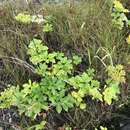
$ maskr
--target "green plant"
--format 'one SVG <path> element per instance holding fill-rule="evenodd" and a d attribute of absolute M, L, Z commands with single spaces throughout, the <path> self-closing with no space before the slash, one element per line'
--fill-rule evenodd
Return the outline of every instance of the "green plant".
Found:
<path fill-rule="evenodd" d="M 35 130 L 33 129 L 37 130 L 41 130 L 45 129 L 45 127 L 46 121 L 42 121 L 40 124 L 34 125 L 26 130 Z"/>
<path fill-rule="evenodd" d="M 100 126 L 100 130 L 108 130 L 107 127 Z M 97 128 L 94 130 L 99 130 Z"/>
<path fill-rule="evenodd" d="M 12 96 L 16 90 L 16 88 L 14 87 L 12 87 L 7 89 L 3 92 L 1 92 L 0 99 L 0 107 L 1 109 L 6 108 L 10 108 L 10 107 L 14 102 L 14 96 Z"/>
<path fill-rule="evenodd" d="M 93 99 L 97 99 L 101 101 L 103 101 L 102 93 L 100 91 L 100 85 L 99 81 L 93 79 L 94 73 L 94 71 L 90 69 L 83 73 L 83 74 L 73 77 L 74 66 L 80 63 L 81 61 L 80 57 L 76 56 L 72 56 L 72 60 L 65 57 L 63 53 L 57 52 L 48 53 L 48 47 L 42 44 L 42 41 L 37 39 L 33 39 L 30 43 L 28 47 L 28 53 L 30 56 L 30 61 L 35 65 L 36 71 L 42 78 L 40 82 L 39 83 L 35 82 L 31 82 L 29 79 L 29 83 L 23 85 L 22 88 L 18 86 L 14 89 L 14 87 L 9 89 L 2 93 L 1 94 L 1 103 L 5 104 L 7 105 L 3 105 L 0 107 L 9 107 L 10 105 L 14 105 L 18 107 L 19 111 L 21 114 L 23 113 L 27 116 L 35 119 L 36 117 L 42 110 L 47 111 L 47 110 L 52 108 L 56 108 L 56 110 L 59 114 L 63 110 L 67 111 L 75 105 L 80 106 L 81 110 L 86 108 L 86 103 L 82 100 L 88 95 L 92 96 Z M 119 94 L 119 83 L 122 81 L 117 81 L 115 85 L 115 83 L 113 77 L 111 77 L 111 82 L 107 82 L 107 86 L 104 91 L 103 93 L 104 97 L 104 101 L 110 105 L 112 103 L 112 99 L 117 99 L 117 94 Z M 111 76 L 109 71 L 117 71 L 117 67 L 112 70 L 108 70 L 108 75 Z M 122 75 L 122 70 L 123 72 L 123 77 L 124 75 L 124 71 L 123 71 L 121 66 L 118 67 L 121 69 L 121 77 Z M 73 87 L 74 91 L 70 91 Z M 11 94 L 8 98 L 7 94 Z M 117 76 L 120 77 L 120 75 Z"/>
<path fill-rule="evenodd" d="M 104 101 L 109 105 L 111 105 L 113 100 L 118 100 L 118 96 L 120 93 L 119 83 L 117 82 L 107 81 L 108 84 L 106 85 L 105 86 L 103 94 L 104 96 Z"/>
<path fill-rule="evenodd" d="M 47 22 L 43 17 L 42 15 L 31 15 L 26 12 L 27 13 L 22 12 L 24 13 L 20 13 L 15 16 L 15 19 L 20 22 L 27 24 L 27 23 L 30 24 L 31 22 L 34 23 L 38 23 L 38 24 L 42 23 L 46 21 Z"/>
<path fill-rule="evenodd" d="M 21 22 L 24 23 L 31 23 L 32 17 L 31 19 L 31 15 L 23 13 L 20 13 L 16 16 L 15 17 L 16 20 Z"/>
<path fill-rule="evenodd" d="M 75 91 L 72 92 L 72 96 L 76 99 L 77 102 L 76 103 L 77 106 L 80 106 L 81 109 L 85 109 L 86 108 L 86 104 L 83 102 L 83 98 L 87 96 L 88 95 L 92 96 L 93 99 L 100 99 L 98 100 L 102 101 L 102 94 L 100 92 L 100 83 L 96 80 L 93 79 L 93 74 L 89 75 L 91 74 L 85 72 L 81 75 L 80 75 L 73 77 L 69 79 L 69 84 L 72 86 L 74 86 Z"/>
<path fill-rule="evenodd" d="M 54 52 L 52 53 L 48 53 L 48 48 L 45 46 L 43 46 L 41 40 L 34 39 L 34 40 L 30 42 L 28 52 L 31 56 L 30 59 L 33 64 L 36 65 L 36 72 L 41 75 L 43 79 L 42 79 L 40 83 L 33 82 L 29 81 L 29 83 L 23 85 L 22 89 L 21 90 L 18 86 L 17 88 L 17 92 L 15 89 L 14 91 L 15 103 L 14 103 L 19 109 L 20 113 L 24 113 L 28 116 L 34 118 L 36 117 L 38 113 L 40 113 L 42 109 L 44 110 L 48 110 L 50 106 L 51 107 L 56 107 L 57 112 L 60 113 L 63 109 L 68 112 L 68 108 L 72 108 L 75 102 L 75 101 L 71 95 L 70 93 L 66 94 L 69 89 L 69 87 L 66 83 L 73 70 L 73 61 L 76 65 L 78 61 L 75 61 L 76 58 L 74 56 L 74 60 L 71 60 L 66 58 L 63 53 Z"/>
<path fill-rule="evenodd" d="M 47 6 L 46 9 L 54 18 L 53 25 L 54 26 L 53 33 L 49 34 L 48 39 L 46 40 L 49 45 L 54 45 L 49 47 L 51 47 L 55 50 L 62 49 L 65 53 L 70 54 L 74 52 L 76 53 L 80 53 L 81 56 L 84 57 L 84 61 L 86 65 L 97 70 L 98 70 L 98 76 L 103 77 L 104 73 L 103 65 L 99 62 L 98 63 L 97 58 L 95 58 L 96 53 L 99 48 L 99 47 L 104 48 L 108 51 L 112 58 L 115 64 L 117 63 L 121 64 L 125 63 L 125 57 L 124 59 L 122 55 L 127 55 L 128 51 L 124 51 L 126 46 L 125 45 L 125 41 L 123 37 L 124 36 L 123 31 L 124 30 L 121 31 L 115 28 L 112 22 L 111 10 L 109 10 L 113 7 L 112 3 L 110 6 L 110 1 L 102 1 L 100 0 L 96 1 L 92 0 L 83 3 L 75 4 L 73 8 L 71 8 L 67 5 L 63 6 L 57 6 L 55 5 L 53 9 L 51 6 Z M 110 64 L 106 53 L 100 50 L 99 55 L 100 58 L 105 60 L 106 62 L 106 66 Z M 103 6 L 103 8 L 99 7 Z"/>
<path fill-rule="evenodd" d="M 108 80 L 107 78 L 106 83 L 103 94 L 104 96 L 104 101 L 108 104 L 110 105 L 112 102 L 112 100 L 118 100 L 118 96 L 116 96 L 120 94 L 120 86 L 119 88 L 120 83 L 125 83 L 125 75 L 126 75 L 122 65 L 117 65 L 115 66 L 108 66 L 107 68 L 108 76 Z"/>
<path fill-rule="evenodd" d="M 125 76 L 126 74 L 123 66 L 121 65 L 117 65 L 115 66 L 108 66 L 107 68 L 108 76 L 114 81 L 121 83 L 125 83 Z"/>
<path fill-rule="evenodd" d="M 27 13 L 19 13 L 19 15 L 18 13 L 16 17 L 15 15 L 15 19 L 20 22 L 23 23 L 27 24 L 34 23 L 43 24 L 43 32 L 52 32 L 53 31 L 53 27 L 51 23 L 49 23 L 51 17 L 48 16 L 47 15 L 44 19 L 42 15 L 31 15 Z"/>
<path fill-rule="evenodd" d="M 4 69 L 1 69 L 0 72 L 3 78 L 1 79 L 3 83 L 20 84 L 27 82 L 26 78 L 27 79 L 34 77 L 33 71 L 29 67 L 24 64 L 28 60 L 26 51 L 29 40 L 31 40 L 34 35 L 41 39 L 45 40 L 47 45 L 50 49 L 55 51 L 59 50 L 65 53 L 65 54 L 78 53 L 83 57 L 83 61 L 84 61 L 86 65 L 99 71 L 98 72 L 97 76 L 103 75 L 104 69 L 100 62 L 97 62 L 97 59 L 94 57 L 99 46 L 104 47 L 109 50 L 110 54 L 112 54 L 113 61 L 117 63 L 124 64 L 126 58 L 128 54 L 128 48 L 126 51 L 125 46 L 126 48 L 124 37 L 123 39 L 124 33 L 117 31 L 113 26 L 111 20 L 111 13 L 110 8 L 107 1 L 97 0 L 99 1 L 92 0 L 85 2 L 79 2 L 78 4 L 74 4 L 72 9 L 67 3 L 63 6 L 59 5 L 48 5 L 44 4 L 44 11 L 42 7 L 39 7 L 39 9 L 33 8 L 34 11 L 32 12 L 31 8 L 22 5 L 18 6 L 19 2 L 17 1 L 15 8 L 11 3 L 10 6 L 6 5 L 1 7 L 2 12 L 6 14 L 2 16 L 2 18 L 0 22 L 1 26 L 0 25 L 1 30 L 0 37 L 1 41 L 0 46 L 0 52 L 2 56 L 6 56 L 8 58 L 1 57 L 3 61 L 4 65 Z M 14 14 L 18 15 L 20 11 L 25 15 L 30 15 L 34 25 L 30 24 L 19 24 L 20 21 L 14 20 Z M 43 17 L 46 24 L 45 19 L 51 24 L 53 25 L 53 32 L 48 34 L 43 35 L 43 22 L 40 22 L 40 24 L 35 24 L 34 21 L 43 21 Z M 23 61 L 22 63 L 15 60 L 11 60 L 10 57 L 17 58 Z M 51 18 L 46 18 L 46 16 L 53 16 L 55 20 L 50 21 Z M 100 51 L 99 57 L 104 57 L 104 53 Z M 9 76 L 9 80 L 4 80 L 8 78 Z M 102 6 L 104 8 L 99 8 Z M 110 63 L 106 63 L 107 65 Z"/>
<path fill-rule="evenodd" d="M 129 13 L 129 10 L 124 8 L 121 2 L 117 0 L 114 0 L 113 4 L 114 2 L 114 7 L 112 15 L 113 19 L 112 21 L 115 26 L 120 29 L 122 29 L 126 23 L 127 26 L 128 25 L 130 25 L 130 22 L 126 16 L 125 13 Z"/>
<path fill-rule="evenodd" d="M 52 25 L 56 28 L 55 33 L 57 35 L 48 34 L 53 36 L 53 38 L 49 37 L 49 41 L 51 41 L 54 48 L 55 49 L 55 43 L 59 43 L 65 49 L 65 44 L 70 45 L 75 45 L 73 46 L 76 52 L 78 50 L 88 58 L 89 55 L 89 63 L 95 68 L 100 68 L 100 64 L 95 63 L 93 59 L 93 55 L 95 54 L 95 50 L 97 50 L 97 46 L 103 46 L 107 47 L 109 51 L 114 52 L 114 55 L 112 52 L 112 56 L 117 58 L 119 61 L 124 62 L 116 55 L 118 51 L 112 50 L 114 44 L 117 49 L 118 47 L 117 43 L 121 43 L 122 36 L 114 30 L 112 32 L 112 27 L 108 17 L 101 17 L 110 15 L 105 15 L 109 11 L 104 7 L 103 12 L 98 8 L 100 8 L 99 4 L 95 4 L 95 2 L 89 2 L 91 3 L 83 6 L 77 6 L 71 9 L 66 7 L 64 9 L 57 7 L 54 10 L 55 17 L 57 17 L 56 26 Z M 105 85 L 97 80 L 94 80 L 95 74 L 90 76 L 92 79 L 88 84 L 83 81 L 83 84 L 91 85 L 89 91 L 84 94 L 84 92 L 80 92 L 81 83 L 78 83 L 77 89 L 76 87 L 70 84 L 70 79 L 74 77 L 76 82 L 78 75 L 82 80 L 85 75 L 90 75 L 86 71 L 81 74 L 74 76 L 74 69 L 69 73 L 67 78 L 63 73 L 65 67 L 60 67 L 56 65 L 57 61 L 55 54 L 49 53 L 49 51 L 53 49 L 51 47 L 48 52 L 48 48 L 40 46 L 41 47 L 36 47 L 41 51 L 38 50 L 39 56 L 32 58 L 32 62 L 36 68 L 35 72 L 41 76 L 42 81 L 36 82 L 29 81 L 26 85 L 29 90 L 27 90 L 28 94 L 26 97 L 27 100 L 31 98 L 36 95 L 40 93 L 31 94 L 30 88 L 32 89 L 39 85 L 40 87 L 36 91 L 42 88 L 42 83 L 44 80 L 47 82 L 44 78 L 46 75 L 58 77 L 59 82 L 60 75 L 64 81 L 66 89 L 65 94 L 70 94 L 70 97 L 74 100 L 73 104 L 83 109 L 87 109 L 87 105 L 86 98 L 90 95 L 94 100 L 94 98 L 104 102 L 108 104 L 111 104 L 113 100 L 117 99 L 119 94 L 118 92 L 114 92 L 111 97 L 111 102 L 105 101 L 104 97 L 106 97 L 110 94 L 104 94 L 106 89 L 116 82 L 109 83 L 103 90 L 101 86 Z M 10 101 L 13 96 L 8 96 L 10 97 L 7 103 L 9 108 L 11 104 L 16 106 L 23 103 L 24 107 L 28 104 L 25 111 L 20 113 L 26 113 L 28 107 L 30 107 L 31 103 L 25 102 L 20 99 L 20 101 L 18 100 L 18 104 L 14 102 L 18 99 Z M 44 103 L 47 103 L 48 108 L 47 110 L 55 108 L 57 107 L 51 103 L 53 102 L 48 100 L 51 96 L 47 95 L 47 99 Z M 37 113 L 35 109 L 36 105 L 29 111 L 34 111 L 33 114 L 29 115 L 28 112 L 25 115 L 32 117 L 30 118 L 35 118 L 38 112 Z M 22 94 L 26 92 L 24 85 L 18 87 L 18 93 L 22 95 Z M 42 53 L 46 52 L 50 55 L 46 61 L 42 61 L 42 56 L 44 55 L 46 58 L 45 54 L 42 55 Z M 31 30 L 25 29 L 25 31 L 21 30 L 22 27 L 21 24 L 19 30 L 20 33 L 31 32 Z M 48 27 L 42 30 L 45 32 L 52 31 L 52 26 L 47 26 Z M 99 86 L 94 86 L 94 89 L 92 89 L 91 81 L 94 82 L 94 81 L 98 82 Z M 51 65 L 55 65 L 55 70 L 52 75 L 52 68 L 49 66 Z M 89 7 L 93 7 L 91 13 L 87 13 Z M 80 98 L 78 99 L 73 96 L 74 91 Z M 7 94 L 4 99 L 5 100 L 1 99 L 2 103 L 6 103 Z M 78 61 L 75 55 L 73 62 L 74 64 Z M 100 76 L 103 69 L 97 69 Z M 118 90 L 120 89 L 119 82 L 118 87 L 114 87 Z M 56 110 L 61 112 L 61 106 Z M 40 105 L 42 111 L 46 111 L 46 109 L 43 109 Z M 66 64 L 67 68 L 67 69 L 71 66 Z M 23 41 L 27 44 L 27 39 Z M 117 60 L 113 63 L 121 63 L 117 61 Z M 35 21 L 39 21 L 43 19 L 39 19 Z M 103 53 L 100 57 L 104 57 Z M 78 58 L 80 62 L 81 62 L 81 58 Z M 49 82 L 44 85 L 49 86 L 48 85 Z M 87 90 L 87 86 L 83 87 Z M 46 90 L 50 92 L 50 88 Z M 37 37 L 40 37 L 39 32 Z M 77 104 L 77 100 L 79 100 L 78 105 Z M 51 83 L 54 84 L 58 81 Z M 86 20 L 88 22 L 82 22 Z M 22 37 L 18 38 L 22 40 Z M 64 55 L 62 52 L 60 55 Z M 67 61 L 71 59 L 67 58 Z M 33 42 L 37 40 L 34 39 Z M 98 76 L 96 74 L 96 79 Z M 59 71 L 60 70 L 59 74 L 57 74 Z M 67 19 L 65 19 L 66 17 L 67 15 Z M 61 22 L 57 22 L 58 20 Z M 38 24 L 40 23 L 42 22 L 38 22 Z M 115 40 L 117 44 L 115 44 Z M 20 107 L 18 107 L 20 111 Z M 67 10 L 68 12 L 64 11 Z M 70 49 L 66 50 L 69 51 Z M 107 21 L 104 20 L 107 19 Z M 116 94 L 116 99 L 115 97 Z M 36 102 L 31 102 L 34 103 Z M 40 104 L 35 104 L 38 105 Z M 39 105 L 38 108 L 39 110 Z M 68 109 L 70 108 L 65 108 Z M 51 64 L 50 63 L 51 60 Z"/>
<path fill-rule="evenodd" d="M 44 25 L 43 30 L 43 32 L 48 32 L 53 31 L 52 25 L 47 23 L 48 24 Z"/>

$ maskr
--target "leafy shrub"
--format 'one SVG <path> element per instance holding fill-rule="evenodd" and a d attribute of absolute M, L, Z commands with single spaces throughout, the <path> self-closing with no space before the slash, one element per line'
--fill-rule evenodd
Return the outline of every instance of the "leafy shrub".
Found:
<path fill-rule="evenodd" d="M 81 58 L 77 56 L 73 56 L 72 59 L 68 59 L 63 53 L 59 52 L 55 52 L 49 53 L 48 51 L 48 47 L 42 44 L 42 41 L 37 39 L 33 39 L 30 43 L 28 47 L 28 53 L 30 56 L 30 60 L 34 65 L 36 69 L 35 69 L 37 74 L 38 73 L 42 78 L 40 82 L 32 82 L 29 79 L 29 83 L 23 84 L 23 86 L 12 87 L 9 89 L 1 93 L 0 99 L 1 105 L 0 103 L 0 108 L 7 108 L 13 105 L 17 106 L 20 113 L 21 114 L 25 113 L 24 114 L 29 117 L 33 119 L 34 119 L 43 111 L 47 111 L 50 109 L 55 108 L 58 113 L 61 113 L 63 109 L 64 111 L 69 112 L 67 111 L 75 106 L 80 107 L 80 109 L 87 109 L 85 100 L 84 100 L 86 96 L 90 96 L 94 99 L 98 99 L 102 102 L 106 102 L 110 106 L 113 100 L 118 100 L 118 96 L 120 93 L 120 89 L 119 85 L 121 81 L 119 80 L 115 80 L 111 74 L 111 71 L 113 74 L 117 74 L 117 79 L 119 79 L 121 75 L 122 81 L 124 81 L 124 74 L 125 74 L 122 66 L 120 65 L 116 67 L 115 67 L 111 70 L 109 66 L 108 71 L 109 80 L 108 78 L 107 83 L 104 89 L 103 94 L 100 90 L 100 82 L 96 80 L 94 80 L 94 74 L 93 70 L 90 69 L 80 75 L 73 76 L 74 70 L 74 66 L 79 64 L 80 62 L 81 64 Z M 118 74 L 113 72 L 121 72 Z"/>

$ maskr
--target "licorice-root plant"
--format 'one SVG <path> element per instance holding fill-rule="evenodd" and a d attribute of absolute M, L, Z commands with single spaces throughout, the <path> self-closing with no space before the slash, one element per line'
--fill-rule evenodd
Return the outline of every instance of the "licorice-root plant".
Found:
<path fill-rule="evenodd" d="M 96 112 L 98 108 L 97 108 L 90 104 L 94 103 L 100 108 L 111 107 L 115 103 L 119 106 L 118 101 L 120 97 L 121 91 L 121 84 L 125 83 L 125 71 L 122 65 L 111 65 L 106 67 L 107 78 L 102 82 L 97 79 L 95 74 L 94 69 L 87 69 L 82 72 L 76 73 L 76 69 L 77 65 L 81 64 L 82 58 L 76 55 L 73 55 L 69 57 L 65 56 L 65 54 L 61 52 L 53 52 L 49 50 L 49 49 L 43 41 L 44 40 L 33 38 L 35 39 L 31 40 L 28 46 L 27 53 L 29 57 L 31 63 L 35 69 L 35 73 L 40 76 L 40 80 L 33 81 L 28 78 L 28 83 L 21 85 L 14 86 L 10 85 L 5 91 L 1 92 L 0 97 L 0 108 L 9 108 L 12 106 L 16 106 L 19 112 L 19 114 L 28 117 L 32 120 L 36 120 L 40 115 L 44 115 L 44 112 L 46 116 L 42 117 L 42 121 L 38 124 L 36 124 L 28 128 L 24 128 L 29 130 L 33 129 L 40 130 L 44 129 L 48 129 L 48 114 L 50 111 L 54 111 L 56 114 L 61 115 L 67 113 L 70 117 L 69 113 L 74 110 L 74 113 L 84 115 L 87 111 L 91 112 L 89 114 L 93 116 L 93 112 L 90 108 L 94 109 Z M 43 28 L 42 29 L 44 33 L 51 33 L 53 30 L 53 26 L 48 19 L 50 17 L 43 18 L 43 15 L 32 15 L 24 13 L 19 13 L 15 18 L 18 22 L 22 22 L 24 25 L 34 23 L 40 24 Z M 75 116 L 75 120 L 71 116 L 72 124 L 70 121 L 69 125 L 75 124 L 75 126 L 72 126 L 80 129 L 88 128 L 87 124 L 85 124 L 81 118 L 82 125 L 74 121 L 80 119 Z M 92 124 L 92 128 L 96 126 Z M 101 127 L 101 129 L 107 129 L 102 127 Z M 63 124 L 64 127 L 67 124 Z M 82 117 L 84 118 L 86 115 Z M 70 128 L 67 129 L 71 129 L 70 125 Z"/>
<path fill-rule="evenodd" d="M 78 108 L 83 111 L 87 110 L 87 106 L 86 97 L 90 96 L 93 100 L 106 104 L 111 105 L 114 100 L 118 100 L 118 97 L 120 93 L 120 83 L 125 82 L 125 72 L 122 65 L 113 66 L 109 66 L 107 70 L 108 72 L 108 79 L 107 79 L 103 89 L 101 89 L 101 84 L 98 80 L 94 79 L 95 75 L 93 69 L 89 69 L 82 73 L 75 76 L 74 70 L 75 66 L 81 63 L 81 58 L 75 55 L 70 58 L 66 57 L 62 52 L 49 52 L 48 47 L 43 44 L 41 40 L 37 39 L 33 39 L 30 43 L 28 47 L 28 55 L 30 55 L 30 60 L 35 68 L 35 72 L 41 76 L 41 81 L 33 81 L 29 80 L 29 82 L 20 86 L 10 86 L 8 89 L 1 93 L 0 100 L 0 108 L 8 108 L 13 105 L 13 106 L 17 106 L 19 113 L 23 114 L 32 119 L 36 119 L 38 115 L 43 112 L 47 112 L 53 109 L 58 113 L 67 112 L 74 108 Z M 43 129 L 43 128 L 40 124 L 40 128 Z"/>

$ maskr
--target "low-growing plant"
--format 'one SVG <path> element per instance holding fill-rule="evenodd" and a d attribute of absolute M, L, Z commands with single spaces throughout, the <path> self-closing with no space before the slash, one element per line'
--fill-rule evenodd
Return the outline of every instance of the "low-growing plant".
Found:
<path fill-rule="evenodd" d="M 68 126 L 67 127 L 66 125 L 65 130 L 72 130 L 72 127 Z"/>
<path fill-rule="evenodd" d="M 21 90 L 18 86 L 15 95 L 16 103 L 15 105 L 19 107 L 20 113 L 25 113 L 27 116 L 35 118 L 38 113 L 43 109 L 44 110 L 48 110 L 50 106 L 51 107 L 56 107 L 57 112 L 60 113 L 63 109 L 68 112 L 68 109 L 73 107 L 75 103 L 75 101 L 69 90 L 72 87 L 68 84 L 75 85 L 71 83 L 73 79 L 71 78 L 73 70 L 73 65 L 76 65 L 81 62 L 81 61 L 80 57 L 74 56 L 73 55 L 72 60 L 65 57 L 63 53 L 58 52 L 48 53 L 48 47 L 42 45 L 42 41 L 40 40 L 34 39 L 34 40 L 30 42 L 28 52 L 29 55 L 31 55 L 30 60 L 35 66 L 36 64 L 36 72 L 43 77 L 40 83 L 32 82 L 30 80 L 28 84 L 24 84 L 22 89 Z M 84 80 L 90 76 L 84 73 L 80 80 L 82 80 L 82 77 L 84 77 Z M 92 77 L 90 77 L 91 80 L 88 80 L 88 82 L 91 82 Z M 68 93 L 68 94 L 65 93 L 69 92 Z M 30 110 L 31 108 L 32 112 Z"/>
<path fill-rule="evenodd" d="M 35 73 L 39 75 L 41 78 L 39 81 L 35 80 L 29 80 L 26 84 L 15 86 L 10 86 L 10 88 L 1 93 L 0 98 L 0 108 L 8 108 L 12 105 L 17 106 L 20 114 L 24 114 L 32 119 L 36 119 L 36 117 L 40 115 L 41 112 L 47 112 L 53 109 L 55 111 L 59 114 L 63 112 L 67 112 L 72 109 L 79 108 L 83 111 L 87 111 L 88 104 L 86 99 L 91 98 L 96 102 L 100 103 L 107 106 L 112 104 L 115 101 L 117 101 L 121 91 L 120 84 L 125 82 L 125 73 L 124 69 L 122 65 L 118 65 L 114 66 L 112 65 L 107 67 L 107 63 L 106 65 L 107 69 L 106 70 L 108 74 L 108 79 L 104 79 L 103 82 L 96 79 L 96 74 L 93 69 L 89 69 L 85 70 L 81 73 L 75 73 L 76 66 L 82 62 L 82 58 L 76 55 L 71 55 L 70 57 L 66 57 L 64 53 L 60 52 L 52 52 L 48 47 L 43 44 L 42 40 L 38 39 L 33 39 L 29 44 L 27 53 L 30 57 L 30 61 L 31 61 L 35 69 Z M 48 32 L 53 31 L 53 25 L 46 16 L 44 19 L 42 15 L 31 15 L 27 13 L 19 13 L 15 18 L 16 20 L 25 24 L 36 23 L 41 24 L 43 28 L 43 32 Z M 85 41 L 87 41 L 85 37 L 87 35 L 82 35 L 87 27 L 85 22 L 80 23 L 78 19 L 79 15 L 73 18 L 78 21 L 73 24 L 73 19 L 71 24 L 68 18 L 65 22 L 65 31 L 68 35 L 68 28 L 73 25 L 75 30 L 71 30 L 73 35 L 76 30 L 76 26 L 79 34 L 76 40 L 74 35 L 71 36 L 72 40 L 75 44 L 79 40 L 81 35 L 81 42 L 85 47 L 86 45 Z M 45 128 L 45 123 L 44 121 L 39 124 L 31 127 L 28 130 L 33 129 L 39 130 Z M 109 42 L 109 37 L 102 39 L 100 36 L 102 34 L 95 33 L 96 29 L 93 36 L 95 37 L 95 34 L 99 36 L 90 40 L 90 41 L 98 37 L 103 44 L 106 38 Z M 95 53 L 88 49 L 89 61 L 91 65 L 91 58 L 93 58 L 90 53 Z M 72 10 L 73 17 L 75 13 L 72 8 L 71 13 Z M 115 3 L 114 7 L 119 11 L 117 7 Z M 89 45 L 87 42 L 87 49 Z M 92 24 L 93 29 L 94 24 Z M 105 42 L 106 46 L 108 44 Z M 122 21 L 124 22 L 124 18 Z M 122 10 L 126 11 L 125 9 Z M 103 129 L 106 130 L 106 128 Z"/>
<path fill-rule="evenodd" d="M 119 0 L 114 0 L 113 4 L 114 3 L 113 11 L 112 15 L 113 19 L 112 21 L 116 28 L 117 27 L 118 29 L 122 29 L 126 24 L 127 26 L 130 25 L 130 19 L 129 21 L 125 13 L 129 13 L 129 10 L 125 8 Z"/>
<path fill-rule="evenodd" d="M 124 79 L 125 74 L 123 69 L 121 65 L 116 67 L 112 67 L 111 66 L 112 70 L 108 66 L 108 75 L 109 77 L 105 86 L 103 92 L 101 91 L 100 82 L 94 79 L 95 74 L 93 69 L 89 69 L 85 72 L 79 75 L 74 76 L 74 66 L 78 65 L 81 61 L 81 58 L 77 56 L 73 56 L 71 59 L 66 57 L 63 53 L 59 52 L 49 52 L 47 46 L 43 45 L 42 41 L 38 39 L 33 39 L 30 43 L 28 47 L 28 53 L 30 56 L 30 61 L 34 64 L 36 73 L 41 76 L 41 82 L 32 82 L 31 80 L 27 83 L 22 86 L 12 87 L 8 89 L 1 93 L 0 100 L 0 108 L 8 108 L 12 105 L 17 106 L 20 114 L 24 114 L 34 120 L 42 111 L 46 112 L 54 108 L 59 114 L 63 111 L 69 112 L 69 109 L 76 107 L 74 106 L 80 107 L 80 109 L 87 109 L 86 106 L 87 104 L 84 99 L 88 96 L 92 97 L 92 99 L 96 99 L 109 105 L 111 105 L 113 100 L 118 100 L 118 96 L 120 93 L 120 89 L 119 85 Z M 115 80 L 114 74 L 118 76 Z M 113 75 L 110 75 L 111 71 Z M 121 77 L 121 81 L 116 79 L 120 79 Z"/>
<path fill-rule="evenodd" d="M 20 13 L 15 16 L 15 18 L 16 20 L 25 24 L 35 23 L 40 24 L 44 25 L 43 26 L 43 32 L 48 32 L 53 31 L 52 24 L 50 24 L 49 19 L 51 17 L 47 16 L 43 18 L 43 16 L 41 15 L 31 15 L 26 12 L 27 13 Z"/>
<path fill-rule="evenodd" d="M 87 95 L 91 95 L 93 99 L 97 99 L 101 101 L 102 101 L 102 95 L 99 90 L 100 90 L 100 83 L 96 80 L 93 79 L 94 74 L 93 71 L 94 70 L 88 70 L 88 73 L 85 72 L 81 75 L 76 76 L 69 79 L 69 84 L 72 86 L 74 86 L 75 91 L 72 92 L 72 96 L 76 99 L 76 102 L 77 100 L 76 105 L 79 106 L 79 104 L 81 109 L 85 109 L 86 108 L 86 104 L 83 102 L 83 98 L 87 96 Z M 93 72 L 90 75 L 89 71 Z"/>
<path fill-rule="evenodd" d="M 17 106 L 19 110 L 20 114 L 24 114 L 29 117 L 35 119 L 41 111 L 47 111 L 52 108 L 56 108 L 56 110 L 59 114 L 64 109 L 67 113 L 69 109 L 74 107 L 75 105 L 81 109 L 86 109 L 86 104 L 84 100 L 85 96 L 92 96 L 93 99 L 97 99 L 103 102 L 104 100 L 109 106 L 112 102 L 112 100 L 118 100 L 117 94 L 120 94 L 119 86 L 120 82 L 124 82 L 125 73 L 122 66 L 116 67 L 108 66 L 108 76 L 111 78 L 106 81 L 106 83 L 103 94 L 100 89 L 100 82 L 94 79 L 94 69 L 89 69 L 81 75 L 74 76 L 74 66 L 81 63 L 81 58 L 77 56 L 73 56 L 72 59 L 68 59 L 63 53 L 59 52 L 55 52 L 49 53 L 47 46 L 43 45 L 41 40 L 37 39 L 33 39 L 30 43 L 28 47 L 28 53 L 30 56 L 30 60 L 34 65 L 36 69 L 35 70 L 37 74 L 41 75 L 42 79 L 39 83 L 30 81 L 29 79 L 29 83 L 23 85 L 22 88 L 20 86 L 12 87 L 1 94 L 1 108 L 7 108 L 13 105 Z M 31 22 L 35 22 L 39 24 L 42 23 L 43 25 L 43 32 L 49 32 L 53 30 L 51 24 L 49 24 L 47 20 L 43 19 L 43 17 L 39 15 L 37 16 L 32 16 L 28 14 L 20 13 L 15 17 L 16 20 L 26 24 L 30 24 Z M 7 98 L 8 93 L 11 95 Z M 114 79 L 115 77 L 119 79 Z"/>

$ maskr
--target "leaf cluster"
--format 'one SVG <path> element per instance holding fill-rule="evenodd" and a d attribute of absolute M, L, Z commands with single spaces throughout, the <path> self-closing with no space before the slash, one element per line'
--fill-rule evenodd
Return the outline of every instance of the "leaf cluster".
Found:
<path fill-rule="evenodd" d="M 28 83 L 15 87 L 11 87 L 2 93 L 1 92 L 0 103 L 1 101 L 0 107 L 5 108 L 9 107 L 13 105 L 17 106 L 20 113 L 32 118 L 33 119 L 43 111 L 47 111 L 50 109 L 55 109 L 60 114 L 63 110 L 67 112 L 72 108 L 76 107 L 80 107 L 80 109 L 85 109 L 87 105 L 85 98 L 88 96 L 92 97 L 92 98 L 111 105 L 113 100 L 118 100 L 118 96 L 120 93 L 120 86 L 119 88 L 120 83 L 125 81 L 125 73 L 122 66 L 118 65 L 114 67 L 110 65 L 107 70 L 109 78 L 106 81 L 105 89 L 101 90 L 100 83 L 99 81 L 94 79 L 95 74 L 93 69 L 89 69 L 81 74 L 74 76 L 74 70 L 75 66 L 81 63 L 81 58 L 78 56 L 74 56 L 70 58 L 66 57 L 63 53 L 59 52 L 49 52 L 48 47 L 43 44 L 41 40 L 37 39 L 33 39 L 30 43 L 28 47 L 28 53 L 30 56 L 30 60 L 34 66 L 37 74 L 41 75 L 41 82 L 32 82 L 30 79 Z"/>
<path fill-rule="evenodd" d="M 49 32 L 53 31 L 53 27 L 51 23 L 48 21 L 50 21 L 50 17 L 48 16 L 47 16 L 43 18 L 43 16 L 41 15 L 31 15 L 26 12 L 24 13 L 20 13 L 15 16 L 15 19 L 20 22 L 25 24 L 29 24 L 33 23 L 42 24 L 43 26 L 43 32 Z"/>
<path fill-rule="evenodd" d="M 129 13 L 129 10 L 125 8 L 124 7 L 120 1 L 116 0 L 114 0 L 113 4 L 114 4 L 112 15 L 113 19 L 112 21 L 115 27 L 116 27 L 121 30 L 125 25 L 130 25 L 130 19 L 129 21 L 125 13 Z"/>

